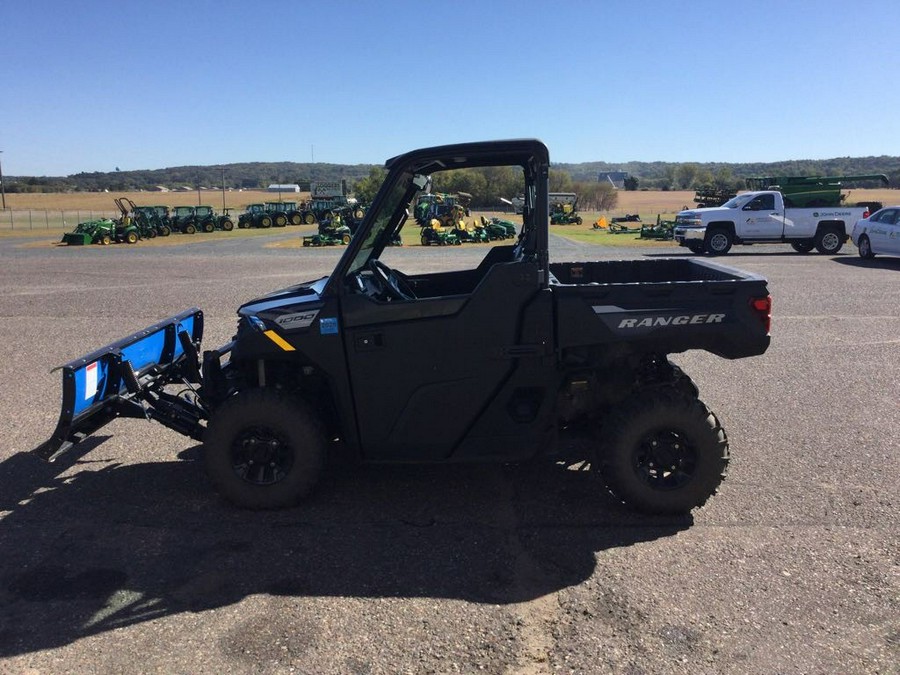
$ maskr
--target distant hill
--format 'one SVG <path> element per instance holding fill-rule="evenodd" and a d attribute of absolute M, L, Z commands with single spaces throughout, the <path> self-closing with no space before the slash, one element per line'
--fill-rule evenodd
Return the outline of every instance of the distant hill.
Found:
<path fill-rule="evenodd" d="M 206 187 L 221 188 L 223 179 L 227 188 L 240 189 L 263 188 L 272 183 L 298 183 L 303 189 L 312 181 L 333 181 L 344 179 L 351 185 L 357 180 L 368 175 L 374 164 L 345 165 L 339 164 L 280 162 L 251 162 L 220 165 L 171 167 L 163 169 L 80 173 L 62 177 L 5 176 L 3 181 L 6 192 L 116 191 L 127 192 L 163 187 L 169 189 Z M 554 163 L 552 169 L 568 173 L 575 182 L 595 182 L 600 172 L 623 171 L 638 179 L 638 188 L 657 189 L 690 189 L 697 185 L 714 181 L 738 184 L 746 177 L 754 176 L 887 174 L 893 186 L 900 186 L 900 157 L 894 156 L 848 157 L 819 160 L 797 160 L 767 163 L 718 163 L 630 162 L 614 163 L 598 161 L 574 164 Z"/>

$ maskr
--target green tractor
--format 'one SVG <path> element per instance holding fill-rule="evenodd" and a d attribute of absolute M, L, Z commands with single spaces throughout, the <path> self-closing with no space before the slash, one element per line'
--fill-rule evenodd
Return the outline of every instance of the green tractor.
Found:
<path fill-rule="evenodd" d="M 322 246 L 345 245 L 349 244 L 352 239 L 352 233 L 350 227 L 344 224 L 340 212 L 334 212 L 331 220 L 323 220 L 319 223 L 318 234 L 303 237 L 302 242 L 303 246 Z"/>
<path fill-rule="evenodd" d="M 495 217 L 487 218 L 481 216 L 481 225 L 489 241 L 494 241 L 515 238 L 517 234 L 516 226 L 513 222 Z"/>
<path fill-rule="evenodd" d="M 583 221 L 581 216 L 577 212 L 577 204 L 578 200 L 575 196 L 573 201 L 559 201 L 551 203 L 550 208 L 550 224 L 574 224 L 581 225 Z"/>
<path fill-rule="evenodd" d="M 304 221 L 304 216 L 305 212 L 301 205 L 294 201 L 283 201 L 279 202 L 267 202 L 266 206 L 273 218 L 273 224 L 276 226 L 284 226 L 279 224 L 278 219 L 282 217 L 286 220 L 285 225 L 301 225 Z"/>
<path fill-rule="evenodd" d="M 168 206 L 137 206 L 135 205 L 133 209 L 135 220 L 141 222 L 144 226 L 154 229 L 157 236 L 169 236 L 172 232 Z"/>
<path fill-rule="evenodd" d="M 351 204 L 349 199 L 344 196 L 333 196 L 329 197 L 316 197 L 306 203 L 304 219 L 307 224 L 312 224 L 326 220 L 333 220 L 335 213 L 340 213 L 345 225 L 350 226 L 351 221 L 355 226 L 364 217 L 365 211 L 361 206 Z"/>
<path fill-rule="evenodd" d="M 197 220 L 195 214 L 195 207 L 189 206 L 176 206 L 173 210 L 171 224 L 173 231 L 179 232 L 183 234 L 193 234 L 197 232 Z"/>
<path fill-rule="evenodd" d="M 137 243 L 140 237 L 137 227 L 132 223 L 124 224 L 108 218 L 104 218 L 84 222 L 77 225 L 74 231 L 64 234 L 61 243 L 69 245 L 86 245 L 91 244 L 108 245 L 114 242 L 123 242 L 131 244 Z"/>
<path fill-rule="evenodd" d="M 230 215 L 230 208 L 226 208 L 223 216 L 219 214 L 210 206 L 198 206 L 194 208 L 195 224 L 198 230 L 208 233 L 218 230 L 230 231 L 234 229 L 234 223 Z"/>
<path fill-rule="evenodd" d="M 265 202 L 265 208 L 271 217 L 273 226 L 278 227 L 285 227 L 290 222 L 289 219 L 285 202 Z"/>
<path fill-rule="evenodd" d="M 238 228 L 245 229 L 253 227 L 258 228 L 270 228 L 273 224 L 273 220 L 271 214 L 267 212 L 265 204 L 261 203 L 255 203 L 247 205 L 246 211 L 239 216 L 238 221 Z"/>
<path fill-rule="evenodd" d="M 139 238 L 146 239 L 150 239 L 157 236 L 157 231 L 142 214 L 132 200 L 126 197 L 122 197 L 113 199 L 120 212 L 120 217 L 115 220 L 118 229 L 123 230 L 133 225 L 137 230 Z"/>

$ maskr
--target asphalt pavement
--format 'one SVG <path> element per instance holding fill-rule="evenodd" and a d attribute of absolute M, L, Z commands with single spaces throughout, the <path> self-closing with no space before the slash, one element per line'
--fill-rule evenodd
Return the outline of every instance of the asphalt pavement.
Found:
<path fill-rule="evenodd" d="M 850 244 L 839 256 L 799 255 L 786 246 L 737 247 L 719 262 L 767 276 L 774 302 L 771 348 L 763 356 L 731 362 L 702 352 L 676 355 L 728 432 L 733 461 L 720 494 L 687 518 L 652 518 L 631 513 L 606 494 L 591 473 L 541 462 L 521 466 L 355 467 L 334 463 L 308 503 L 287 511 L 254 513 L 228 507 L 210 490 L 195 442 L 150 422 L 118 419 L 52 465 L 27 453 L 51 434 L 60 409 L 60 374 L 50 369 L 185 308 L 197 305 L 205 311 L 205 347 L 221 345 L 232 336 L 240 303 L 275 289 L 328 274 L 343 249 L 266 248 L 266 242 L 298 236 L 288 232 L 268 238 L 212 240 L 183 247 L 56 247 L 39 240 L 0 238 L 0 337 L 5 348 L 0 376 L 0 672 L 370 673 L 900 673 L 900 424 L 900 259 L 859 260 Z M 387 262 L 406 272 L 474 266 L 485 252 L 481 246 L 390 249 Z M 552 237 L 555 261 L 687 255 L 676 246 L 626 249 L 597 247 Z"/>

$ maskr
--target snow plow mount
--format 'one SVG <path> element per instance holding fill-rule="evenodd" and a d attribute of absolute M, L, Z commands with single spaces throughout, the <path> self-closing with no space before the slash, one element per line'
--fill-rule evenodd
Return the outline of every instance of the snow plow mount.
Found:
<path fill-rule="evenodd" d="M 31 452 L 50 462 L 116 418 L 125 417 L 152 419 L 196 440 L 202 440 L 203 427 L 199 422 L 207 417 L 194 385 L 200 385 L 199 348 L 203 330 L 203 312 L 196 308 L 191 308 L 59 367 L 62 372 L 62 403 L 60 416 L 55 430 L 50 438 Z M 163 391 L 166 385 L 180 382 L 195 394 L 191 399 Z"/>

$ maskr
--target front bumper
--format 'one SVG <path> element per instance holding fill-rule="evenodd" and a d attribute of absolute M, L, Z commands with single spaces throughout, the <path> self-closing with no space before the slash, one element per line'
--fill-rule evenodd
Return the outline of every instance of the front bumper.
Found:
<path fill-rule="evenodd" d="M 676 226 L 674 230 L 674 240 L 681 245 L 686 245 L 695 242 L 701 243 L 705 240 L 706 228 L 704 227 L 698 227 Z"/>

